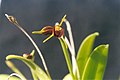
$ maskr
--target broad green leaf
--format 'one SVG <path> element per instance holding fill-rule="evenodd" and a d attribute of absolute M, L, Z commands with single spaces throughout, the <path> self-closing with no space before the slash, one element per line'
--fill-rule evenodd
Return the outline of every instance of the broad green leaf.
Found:
<path fill-rule="evenodd" d="M 89 80 L 87 79 L 94 80 L 102 80 L 106 66 L 107 62 L 108 54 L 108 49 L 109 45 L 108 44 L 106 45 L 101 45 L 94 49 L 94 50 L 88 59 L 85 66 L 83 73 L 82 77 L 81 75 L 82 79 L 80 80 Z"/>
<path fill-rule="evenodd" d="M 27 59 L 21 56 L 13 55 L 8 55 L 6 58 L 6 60 L 15 59 L 21 60 L 22 61 L 29 67 L 32 72 L 33 75 L 34 73 L 33 77 L 37 77 L 36 76 L 41 80 L 50 80 L 48 76 L 46 74 L 38 65 L 33 62 L 33 60 Z"/>
<path fill-rule="evenodd" d="M 6 80 L 9 76 L 9 74 L 0 74 L 0 80 Z M 11 80 L 22 80 L 20 78 L 13 76 L 12 76 L 8 79 Z"/>
<path fill-rule="evenodd" d="M 77 54 L 77 60 L 79 71 L 81 77 L 87 60 L 90 55 L 91 52 L 93 47 L 94 41 L 97 35 L 98 37 L 99 33 L 97 32 L 94 33 L 90 35 L 85 38 L 80 46 L 80 47 Z"/>
<path fill-rule="evenodd" d="M 71 75 L 69 74 L 68 74 L 62 79 L 65 80 L 73 80 Z"/>

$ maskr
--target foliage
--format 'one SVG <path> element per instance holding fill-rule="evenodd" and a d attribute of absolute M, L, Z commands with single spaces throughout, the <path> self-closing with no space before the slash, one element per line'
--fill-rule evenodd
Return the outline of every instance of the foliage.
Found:
<path fill-rule="evenodd" d="M 46 34 L 51 36 L 49 37 L 42 42 L 46 42 L 49 39 L 54 36 L 58 38 L 62 47 L 64 55 L 67 65 L 69 72 L 63 79 L 64 80 L 86 80 L 90 79 L 95 80 L 102 80 L 104 75 L 104 72 L 106 67 L 108 55 L 108 51 L 109 45 L 107 44 L 100 45 L 93 49 L 95 39 L 99 34 L 100 33 L 96 32 L 87 36 L 83 41 L 81 44 L 77 54 L 77 56 L 75 56 L 75 52 L 74 43 L 72 36 L 72 32 L 70 26 L 70 25 L 66 18 L 66 14 L 62 19 L 60 23 L 60 24 L 55 25 L 55 27 L 46 27 L 44 28 L 40 31 L 35 31 L 32 33 L 39 34 Z M 23 56 L 13 55 L 8 55 L 6 58 L 6 63 L 15 73 L 15 75 L 0 74 L 0 79 L 3 80 L 7 79 L 12 80 L 17 80 L 21 79 L 23 80 L 27 80 L 25 77 L 10 60 L 12 59 L 16 59 L 21 61 L 23 62 L 29 67 L 32 74 L 34 80 L 39 80 L 37 79 L 44 80 L 52 80 L 52 79 L 49 73 L 44 59 L 39 49 L 36 44 L 33 40 L 27 33 L 18 23 L 16 19 L 12 16 L 8 16 L 6 13 L 6 16 L 10 22 L 16 25 L 30 40 L 33 44 L 40 56 L 42 60 L 45 70 L 45 71 L 40 68 L 34 61 L 34 55 L 35 51 L 34 50 L 29 54 L 23 54 Z M 64 34 L 64 30 L 61 26 L 63 22 L 65 22 L 68 29 L 67 29 L 69 36 L 69 41 L 67 38 Z M 13 76 L 17 76 L 18 77 L 13 77 Z"/>

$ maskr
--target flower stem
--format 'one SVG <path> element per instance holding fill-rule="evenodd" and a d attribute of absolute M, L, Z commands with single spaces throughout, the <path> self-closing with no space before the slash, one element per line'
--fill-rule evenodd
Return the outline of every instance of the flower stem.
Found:
<path fill-rule="evenodd" d="M 74 80 L 75 78 L 72 70 L 72 66 L 69 55 L 68 51 L 66 47 L 66 44 L 63 38 L 61 38 L 59 39 L 63 50 L 64 54 L 67 64 L 69 71 L 73 79 Z"/>
<path fill-rule="evenodd" d="M 76 61 L 75 54 L 75 49 L 73 37 L 70 23 L 69 22 L 66 18 L 64 21 L 67 27 L 67 29 L 69 36 L 70 41 L 69 42 L 66 36 L 65 39 L 65 40 L 67 44 L 71 54 L 72 60 L 72 62 L 73 72 L 75 76 L 77 72 L 77 78 L 80 79 L 80 75 L 78 65 Z"/>
<path fill-rule="evenodd" d="M 6 14 L 5 15 L 9 21 L 15 25 L 16 25 L 16 27 L 20 29 L 28 38 L 31 42 L 39 54 L 40 58 L 41 58 L 42 62 L 47 74 L 51 80 L 51 77 L 49 73 L 48 69 L 43 56 L 39 48 L 32 38 L 31 39 L 31 35 L 30 37 L 29 34 L 19 25 L 17 21 L 13 16 L 10 16 Z"/>

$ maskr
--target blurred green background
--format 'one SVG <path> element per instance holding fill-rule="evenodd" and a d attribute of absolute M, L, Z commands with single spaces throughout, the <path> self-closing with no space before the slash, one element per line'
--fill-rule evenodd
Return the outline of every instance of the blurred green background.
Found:
<path fill-rule="evenodd" d="M 39 46 L 44 56 L 50 71 L 52 78 L 56 79 L 60 79 L 64 77 L 64 75 L 68 73 L 67 67 L 63 54 L 60 44 L 57 38 L 53 38 L 47 42 L 43 44 L 42 41 L 48 36 L 36 35 L 32 35 L 31 32 L 35 30 L 38 30 L 47 25 L 55 26 L 53 25 L 57 22 L 60 22 L 61 18 L 66 14 L 68 19 L 70 21 L 72 28 L 75 44 L 76 49 L 76 53 L 78 49 L 80 44 L 85 37 L 90 34 L 97 31 L 100 33 L 100 36 L 96 38 L 95 46 L 106 43 L 110 44 L 109 56 L 108 61 L 107 67 L 105 73 L 104 80 L 107 79 L 118 79 L 120 74 L 120 62 L 119 64 L 120 58 L 120 49 L 119 51 L 120 45 L 120 0 L 3 0 L 1 5 L 0 12 L 0 74 L 3 73 L 11 73 L 11 70 L 6 66 L 5 61 L 5 57 L 9 54 L 16 54 L 21 55 L 24 53 L 30 53 L 34 48 L 33 46 L 23 33 L 19 30 L 12 24 L 8 21 L 4 15 L 4 14 L 8 13 L 6 14 L 12 15 L 16 17 L 20 25 L 32 36 Z M 31 79 L 31 75 L 29 69 L 21 62 L 14 60 L 13 61 L 20 70 L 26 75 L 28 79 Z M 40 65 L 43 69 L 43 66 L 39 57 L 37 53 L 36 54 L 36 60 L 35 58 L 36 63 Z M 63 26 L 66 30 L 66 27 L 64 23 Z"/>

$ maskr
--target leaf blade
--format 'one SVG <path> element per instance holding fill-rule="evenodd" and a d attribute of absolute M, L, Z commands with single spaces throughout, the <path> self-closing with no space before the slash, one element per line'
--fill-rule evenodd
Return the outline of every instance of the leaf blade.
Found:
<path fill-rule="evenodd" d="M 66 75 L 65 76 L 63 79 L 64 80 L 72 80 L 72 77 L 70 73 Z"/>
<path fill-rule="evenodd" d="M 41 80 L 46 80 L 44 79 L 50 80 L 50 79 L 44 71 L 36 64 L 31 60 L 25 58 L 21 56 L 13 55 L 8 55 L 6 58 L 6 60 L 15 59 L 23 61 L 32 71 L 34 73 L 31 73 L 37 75 L 37 77 Z M 33 75 L 33 77 L 34 77 L 34 76 Z"/>
<path fill-rule="evenodd" d="M 98 34 L 100 33 L 96 32 L 90 35 L 85 38 L 80 46 L 80 47 L 77 54 L 77 60 L 79 71 L 81 77 L 84 69 L 84 67 L 89 56 L 92 50 L 92 49 L 96 36 L 100 35 Z"/>
<path fill-rule="evenodd" d="M 26 80 L 25 76 L 21 73 L 19 69 L 10 61 L 6 60 L 8 61 L 5 61 L 5 62 L 10 69 L 14 72 L 18 74 L 24 79 Z"/>
<path fill-rule="evenodd" d="M 0 74 L 0 80 L 6 80 L 9 76 L 9 74 Z M 15 76 L 12 76 L 8 79 L 11 80 L 21 80 L 21 79 Z"/>
<path fill-rule="evenodd" d="M 104 73 L 107 62 L 108 55 L 108 51 L 109 45 L 108 44 L 106 45 L 101 45 L 95 48 L 91 55 L 90 56 L 86 64 L 85 68 L 83 72 L 82 79 L 81 80 L 93 79 L 96 80 L 102 80 Z"/>

